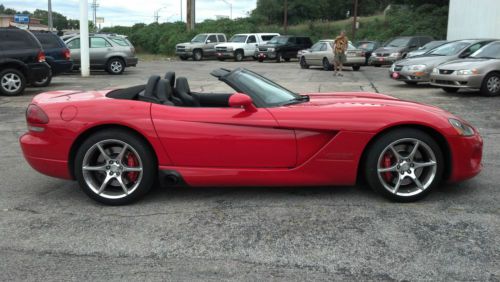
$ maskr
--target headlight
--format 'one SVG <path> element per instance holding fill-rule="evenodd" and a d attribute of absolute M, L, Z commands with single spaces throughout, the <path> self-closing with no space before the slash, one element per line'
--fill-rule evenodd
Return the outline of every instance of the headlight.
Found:
<path fill-rule="evenodd" d="M 390 56 L 393 57 L 398 57 L 402 54 L 398 52 L 394 53 L 391 53 Z"/>
<path fill-rule="evenodd" d="M 472 136 L 475 134 L 474 130 L 471 126 L 467 125 L 460 121 L 456 119 L 450 118 L 449 120 L 450 124 L 454 127 L 458 134 L 462 136 Z"/>
<path fill-rule="evenodd" d="M 406 67 L 407 70 L 412 71 L 421 71 L 425 70 L 426 66 L 427 65 L 410 65 Z"/>
<path fill-rule="evenodd" d="M 433 68 L 432 73 L 434 74 L 438 74 L 439 73 L 439 69 L 437 68 Z"/>
<path fill-rule="evenodd" d="M 458 75 L 469 75 L 478 74 L 478 70 L 476 69 L 473 69 L 469 70 L 457 70 L 456 73 Z"/>
<path fill-rule="evenodd" d="M 274 52 L 275 50 L 275 48 L 268 48 L 269 53 L 270 52 Z"/>

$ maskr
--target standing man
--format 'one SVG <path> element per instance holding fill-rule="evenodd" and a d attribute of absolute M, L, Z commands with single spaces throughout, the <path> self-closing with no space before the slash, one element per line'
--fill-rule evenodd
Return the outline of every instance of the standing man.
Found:
<path fill-rule="evenodd" d="M 347 49 L 348 45 L 348 39 L 345 35 L 345 31 L 341 31 L 340 35 L 335 38 L 333 51 L 334 49 L 334 76 L 343 76 L 341 72 L 342 72 L 343 64 L 346 60 L 346 55 L 345 53 Z"/>

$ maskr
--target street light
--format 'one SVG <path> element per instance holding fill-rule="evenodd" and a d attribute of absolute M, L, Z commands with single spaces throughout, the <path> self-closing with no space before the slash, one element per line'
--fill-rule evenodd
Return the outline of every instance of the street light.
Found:
<path fill-rule="evenodd" d="M 230 19 L 232 19 L 232 3 L 226 0 L 220 0 L 222 1 L 230 6 Z"/>

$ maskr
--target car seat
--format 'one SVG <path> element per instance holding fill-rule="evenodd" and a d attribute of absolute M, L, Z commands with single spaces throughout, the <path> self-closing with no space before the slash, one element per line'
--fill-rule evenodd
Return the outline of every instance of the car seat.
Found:
<path fill-rule="evenodd" d="M 187 79 L 184 77 L 178 77 L 176 81 L 175 87 L 176 93 L 182 102 L 183 106 L 194 107 L 198 107 L 201 105 L 200 104 L 197 98 L 192 95 L 189 86 Z"/>

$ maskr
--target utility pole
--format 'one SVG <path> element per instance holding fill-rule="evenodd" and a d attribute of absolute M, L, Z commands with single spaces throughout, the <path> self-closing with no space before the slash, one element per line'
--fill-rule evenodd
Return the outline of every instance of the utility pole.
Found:
<path fill-rule="evenodd" d="M 195 0 L 187 0 L 187 18 L 186 16 L 187 27 L 188 31 L 194 30 L 195 24 Z"/>
<path fill-rule="evenodd" d="M 358 0 L 354 0 L 354 9 L 353 18 L 352 35 L 352 40 L 354 41 L 356 33 L 357 27 L 357 23 L 358 5 Z"/>
<path fill-rule="evenodd" d="M 49 31 L 52 32 L 53 30 L 53 26 L 52 9 L 51 0 L 48 0 L 48 23 Z"/>
<path fill-rule="evenodd" d="M 180 19 L 182 23 L 183 20 L 183 2 L 184 1 L 180 0 Z"/>
<path fill-rule="evenodd" d="M 90 75 L 89 62 L 89 43 L 88 20 L 88 0 L 80 0 L 80 22 L 79 26 L 80 32 L 80 65 L 81 73 L 82 77 L 87 77 Z"/>
<path fill-rule="evenodd" d="M 93 18 L 94 28 L 95 30 L 97 26 L 96 19 L 96 13 L 97 9 L 99 6 L 99 4 L 97 4 L 97 0 L 93 0 L 93 4 L 92 2 L 91 7 L 93 10 Z"/>
<path fill-rule="evenodd" d="M 286 0 L 284 0 L 284 33 L 286 34 L 288 31 L 288 1 Z"/>

